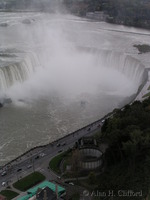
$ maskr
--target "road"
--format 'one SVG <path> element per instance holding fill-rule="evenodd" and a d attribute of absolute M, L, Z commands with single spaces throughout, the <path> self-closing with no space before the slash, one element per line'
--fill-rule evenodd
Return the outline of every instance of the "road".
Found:
<path fill-rule="evenodd" d="M 53 142 L 49 144 L 42 147 L 38 147 L 22 155 L 6 165 L 1 169 L 0 170 L 0 174 L 4 171 L 8 172 L 7 173 L 4 177 L 0 175 L 0 191 L 2 190 L 9 185 L 10 185 L 15 182 L 21 178 L 26 176 L 34 171 L 39 171 L 43 174 L 45 175 L 47 180 L 59 181 L 60 183 L 60 177 L 59 177 L 49 169 L 48 170 L 49 162 L 50 160 L 57 155 L 58 155 L 59 151 L 65 151 L 69 148 L 72 148 L 74 145 L 81 137 L 86 136 L 90 136 L 97 132 L 98 131 L 100 131 L 104 120 L 107 118 L 112 117 L 114 113 L 109 113 L 108 115 L 103 118 L 84 127 Z M 149 73 L 149 78 L 146 85 L 137 97 L 136 100 L 140 97 L 143 90 L 148 88 L 150 81 L 150 71 Z M 8 183 L 4 186 L 2 186 L 3 181 L 4 182 Z M 30 165 L 30 168 L 27 167 Z"/>
<path fill-rule="evenodd" d="M 83 128 L 72 133 L 49 144 L 44 147 L 40 147 L 33 150 L 33 151 L 23 155 L 20 158 L 13 161 L 4 167 L 0 172 L 1 174 L 4 170 L 8 173 L 4 176 L 0 176 L 0 190 L 4 189 L 4 188 L 23 177 L 33 172 L 34 171 L 39 171 L 45 175 L 48 180 L 55 180 L 55 181 L 59 180 L 59 177 L 54 173 L 48 169 L 48 167 L 49 161 L 61 151 L 65 151 L 69 148 L 72 148 L 74 145 L 78 140 L 80 138 L 84 136 L 90 136 L 92 135 L 101 129 L 103 119 L 101 119 Z M 2 186 L 3 181 L 7 183 L 6 186 Z M 30 164 L 30 169 L 29 167 Z"/>

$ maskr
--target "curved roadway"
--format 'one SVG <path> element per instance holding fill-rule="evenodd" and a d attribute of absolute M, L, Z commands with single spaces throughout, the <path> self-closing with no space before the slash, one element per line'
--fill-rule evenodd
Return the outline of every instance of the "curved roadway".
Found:
<path fill-rule="evenodd" d="M 57 181 L 61 178 L 54 173 L 50 170 L 48 169 L 49 163 L 50 160 L 55 156 L 61 152 L 73 147 L 76 141 L 77 143 L 78 139 L 84 136 L 88 136 L 92 135 L 98 131 L 102 130 L 101 129 L 102 124 L 103 120 L 101 119 L 89 125 L 70 134 L 66 136 L 43 147 L 38 147 L 31 152 L 29 152 L 23 155 L 11 162 L 4 166 L 0 171 L 1 173 L 5 171 L 6 171 L 6 175 L 0 177 L 0 190 L 4 189 L 6 187 L 14 182 L 15 182 L 21 178 L 26 176 L 34 171 L 39 171 L 43 174 L 45 175 L 47 180 L 53 180 Z M 2 182 L 6 182 L 6 186 L 2 186 Z"/>

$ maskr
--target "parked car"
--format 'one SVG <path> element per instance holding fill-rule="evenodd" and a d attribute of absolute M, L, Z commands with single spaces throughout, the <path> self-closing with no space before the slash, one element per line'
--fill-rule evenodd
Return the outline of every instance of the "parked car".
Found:
<path fill-rule="evenodd" d="M 57 152 L 60 153 L 64 150 L 61 149 Z"/>
<path fill-rule="evenodd" d="M 17 172 L 22 171 L 22 168 L 18 168 L 20 169 L 17 169 Z"/>
<path fill-rule="evenodd" d="M 75 184 L 73 182 L 69 182 L 68 184 L 73 186 Z"/>
<path fill-rule="evenodd" d="M 58 144 L 55 146 L 59 147 L 60 145 L 60 143 L 56 143 Z"/>
<path fill-rule="evenodd" d="M 40 157 L 43 157 L 47 154 L 44 153 L 40 153 Z"/>
<path fill-rule="evenodd" d="M 2 182 L 1 186 L 2 184 L 2 186 L 6 186 L 6 182 L 4 182 L 6 181 Z"/>
<path fill-rule="evenodd" d="M 33 159 L 39 159 L 39 155 L 38 155 Z"/>
<path fill-rule="evenodd" d="M 1 176 L 4 176 L 8 174 L 6 173 L 8 172 L 4 171 L 1 173 Z"/>
<path fill-rule="evenodd" d="M 27 169 L 32 168 L 32 165 L 28 165 L 27 168 Z"/>
<path fill-rule="evenodd" d="M 90 128 L 86 129 L 89 131 L 92 129 Z"/>
<path fill-rule="evenodd" d="M 105 121 L 105 119 L 104 119 L 100 122 L 104 123 Z"/>

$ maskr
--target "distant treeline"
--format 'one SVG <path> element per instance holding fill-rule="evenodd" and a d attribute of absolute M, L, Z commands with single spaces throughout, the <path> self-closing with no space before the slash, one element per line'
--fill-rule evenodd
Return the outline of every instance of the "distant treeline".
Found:
<path fill-rule="evenodd" d="M 63 0 L 66 5 L 71 11 L 72 12 L 77 14 L 81 16 L 85 16 L 87 12 L 102 11 L 104 11 L 104 13 L 110 15 L 107 19 L 107 21 L 111 23 L 122 24 L 126 25 L 131 26 L 146 28 L 150 28 L 150 1 L 148 0 L 99 0 Z"/>
<path fill-rule="evenodd" d="M 22 10 L 35 11 L 42 11 L 55 12 L 56 8 L 61 4 L 61 1 L 53 0 L 0 0 L 0 9 L 8 11 Z"/>
<path fill-rule="evenodd" d="M 99 184 L 97 189 L 102 190 L 114 190 L 117 195 L 117 191 L 122 190 L 130 190 L 136 192 L 142 191 L 142 196 L 131 196 L 130 199 L 145 199 L 148 194 L 150 190 L 150 172 L 149 174 L 150 166 L 150 98 L 142 102 L 136 101 L 131 105 L 126 105 L 123 110 L 118 109 L 113 117 L 106 120 L 102 128 L 102 134 L 101 139 L 106 142 L 109 146 L 105 154 L 105 168 L 104 173 L 101 174 L 99 178 Z M 116 197 L 112 199 L 127 199 L 127 197 Z"/>
<path fill-rule="evenodd" d="M 20 10 L 27 9 L 54 12 L 59 6 L 59 10 L 63 12 L 65 11 L 63 5 L 64 4 L 68 9 L 72 13 L 76 14 L 80 16 L 86 16 L 86 12 L 102 11 L 106 14 L 108 14 L 108 16 L 106 20 L 111 23 L 122 24 L 126 25 L 131 26 L 146 28 L 150 28 L 150 1 L 148 0 L 41 0 L 1 0 L 0 3 L 0 9 L 12 10 L 17 9 L 22 9 Z"/>

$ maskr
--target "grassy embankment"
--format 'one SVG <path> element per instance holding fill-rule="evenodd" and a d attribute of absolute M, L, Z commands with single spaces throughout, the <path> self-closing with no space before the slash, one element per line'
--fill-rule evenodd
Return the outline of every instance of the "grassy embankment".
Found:
<path fill-rule="evenodd" d="M 65 151 L 67 152 L 64 152 L 60 154 L 53 158 L 52 159 L 49 163 L 49 166 L 51 169 L 52 170 L 58 174 L 61 174 L 60 165 L 61 161 L 68 155 L 69 151 Z"/>
<path fill-rule="evenodd" d="M 18 181 L 13 184 L 13 187 L 21 191 L 25 191 L 39 183 L 45 180 L 45 176 L 42 174 L 38 172 L 35 172 L 25 177 Z"/>
<path fill-rule="evenodd" d="M 2 190 L 0 193 L 2 195 L 6 197 L 8 199 L 6 200 L 10 200 L 14 198 L 19 195 L 19 194 L 11 190 Z"/>

